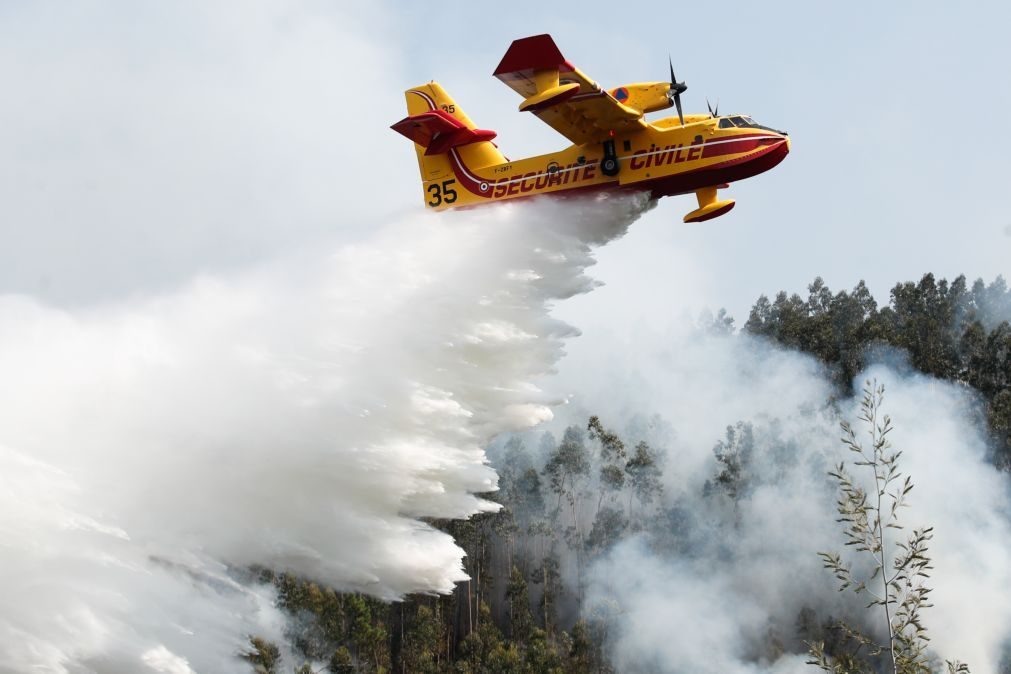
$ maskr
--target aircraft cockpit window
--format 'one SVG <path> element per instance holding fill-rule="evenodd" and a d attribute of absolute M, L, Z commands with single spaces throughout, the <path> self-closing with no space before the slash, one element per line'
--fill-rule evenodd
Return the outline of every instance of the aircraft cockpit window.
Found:
<path fill-rule="evenodd" d="M 742 119 L 746 125 L 750 127 L 754 127 L 759 126 L 755 123 L 753 119 L 747 116 L 742 116 L 741 120 Z"/>
<path fill-rule="evenodd" d="M 749 124 L 749 118 L 739 116 L 731 117 L 731 120 L 736 126 L 741 127 L 748 127 L 753 124 Z"/>
<path fill-rule="evenodd" d="M 719 124 L 719 128 L 725 129 L 728 128 L 734 128 L 735 124 L 728 118 L 721 118 Z"/>

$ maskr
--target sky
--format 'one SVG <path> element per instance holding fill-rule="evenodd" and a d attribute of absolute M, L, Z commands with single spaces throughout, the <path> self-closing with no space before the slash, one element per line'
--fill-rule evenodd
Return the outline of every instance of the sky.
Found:
<path fill-rule="evenodd" d="M 704 111 L 706 98 L 792 134 L 792 153 L 779 168 L 728 189 L 738 205 L 731 214 L 710 222 L 685 226 L 680 218 L 695 205 L 690 196 L 665 199 L 620 241 L 600 252 L 596 276 L 612 288 L 563 308 L 576 318 L 606 310 L 626 321 L 666 321 L 620 300 L 631 292 L 671 295 L 676 284 L 694 285 L 699 305 L 671 310 L 727 307 L 741 324 L 758 294 L 803 290 L 819 274 L 833 289 L 850 288 L 862 277 L 882 301 L 891 285 L 926 273 L 990 278 L 1011 271 L 1011 220 L 1001 198 L 1011 158 L 1010 137 L 996 132 L 1011 101 L 1005 74 L 1011 50 L 1003 36 L 1011 11 L 1001 3 L 894 3 L 866 5 L 790 2 L 642 3 L 634 10 L 607 2 L 583 2 L 578 13 L 558 4 L 489 14 L 477 4 L 380 2 L 352 6 L 314 0 L 174 3 L 103 1 L 65 5 L 8 0 L 0 5 L 0 77 L 6 85 L 0 123 L 0 292 L 30 294 L 59 305 L 79 305 L 166 291 L 196 275 L 267 263 L 281 251 L 311 248 L 325 240 L 361 238 L 387 218 L 421 207 L 420 189 L 411 146 L 386 127 L 404 114 L 403 89 L 436 78 L 479 125 L 499 131 L 500 146 L 511 157 L 563 148 L 565 142 L 536 118 L 517 113 L 517 96 L 490 75 L 513 38 L 550 32 L 566 56 L 604 86 L 664 78 L 668 53 L 689 89 L 683 97 L 688 111 Z"/>

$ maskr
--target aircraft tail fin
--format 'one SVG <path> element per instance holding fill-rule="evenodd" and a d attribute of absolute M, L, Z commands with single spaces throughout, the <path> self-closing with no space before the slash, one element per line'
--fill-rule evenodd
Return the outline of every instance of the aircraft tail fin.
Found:
<path fill-rule="evenodd" d="M 439 84 L 435 81 L 406 90 L 405 95 L 409 115 L 390 127 L 414 142 L 424 189 L 428 184 L 454 176 L 449 154 L 452 150 L 458 152 L 466 165 L 477 168 L 503 163 L 507 161 L 492 140 L 497 135 L 492 131 L 479 129 Z"/>

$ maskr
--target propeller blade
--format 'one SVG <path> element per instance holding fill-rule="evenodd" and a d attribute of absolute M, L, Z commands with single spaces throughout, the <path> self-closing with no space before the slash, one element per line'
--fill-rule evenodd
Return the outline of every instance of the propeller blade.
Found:
<path fill-rule="evenodd" d="M 718 117 L 719 100 L 718 98 L 714 112 L 714 117 Z"/>
<path fill-rule="evenodd" d="M 678 82 L 673 69 L 672 59 L 668 54 L 670 78 L 670 87 L 667 96 L 673 101 L 677 108 L 680 121 L 682 126 L 684 126 L 684 118 L 680 98 L 680 94 L 687 90 L 687 86 L 682 82 Z"/>
<path fill-rule="evenodd" d="M 707 97 L 706 99 L 707 107 L 712 118 L 715 118 L 716 116 L 710 103 Z"/>

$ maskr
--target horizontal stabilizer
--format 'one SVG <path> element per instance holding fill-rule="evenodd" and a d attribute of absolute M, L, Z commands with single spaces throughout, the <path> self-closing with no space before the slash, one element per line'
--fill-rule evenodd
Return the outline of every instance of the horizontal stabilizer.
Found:
<path fill-rule="evenodd" d="M 391 128 L 426 149 L 425 155 L 433 155 L 446 152 L 452 148 L 477 142 L 493 140 L 497 135 L 494 131 L 468 128 L 450 114 L 438 109 L 407 117 L 391 126 Z"/>

